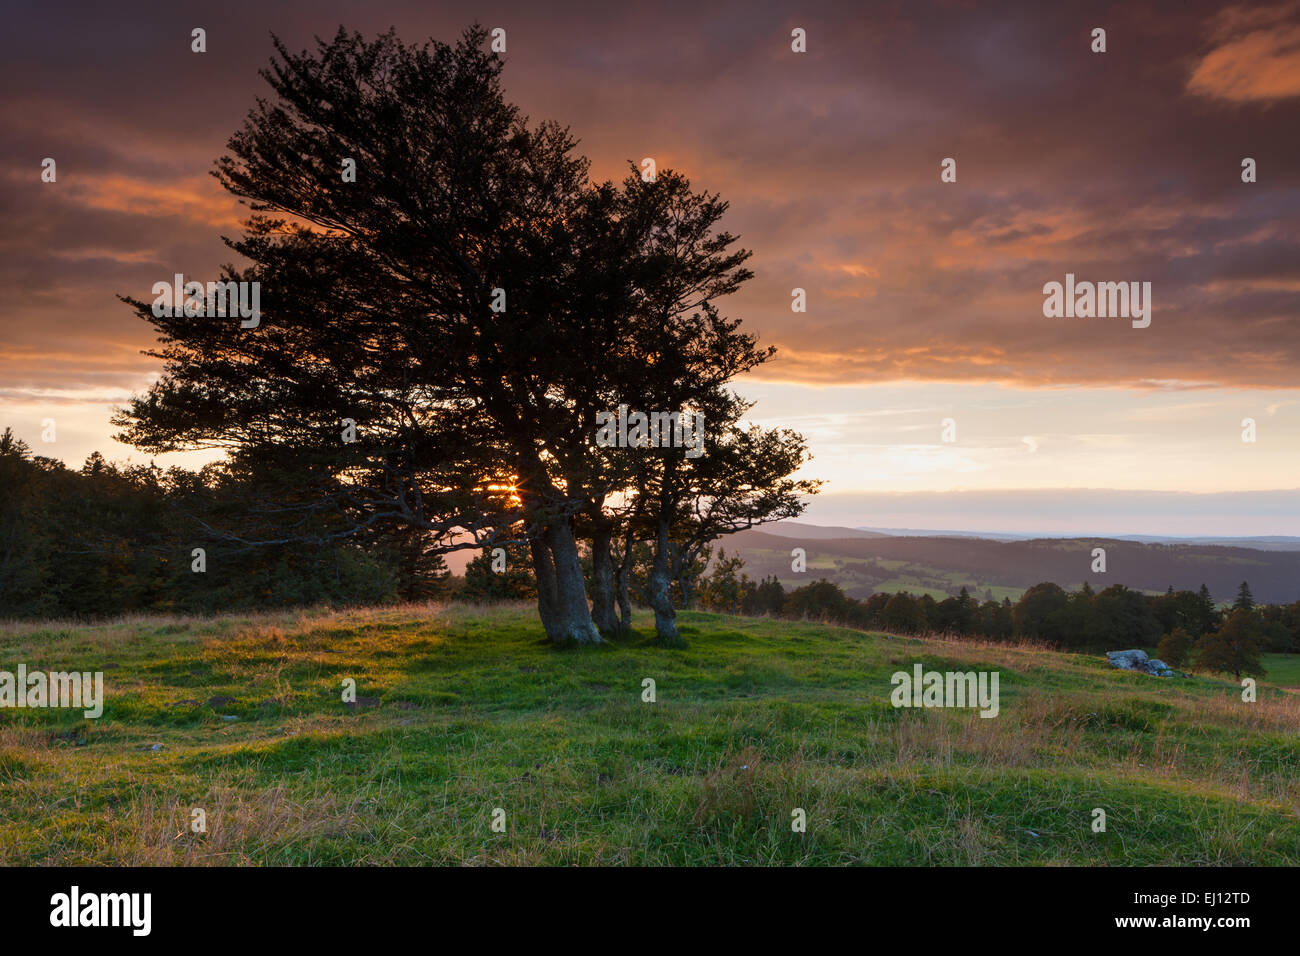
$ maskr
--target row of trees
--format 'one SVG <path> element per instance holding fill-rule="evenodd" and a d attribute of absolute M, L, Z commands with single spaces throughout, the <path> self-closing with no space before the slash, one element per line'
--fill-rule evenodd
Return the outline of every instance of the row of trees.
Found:
<path fill-rule="evenodd" d="M 527 543 L 511 543 L 485 550 L 470 562 L 462 579 L 452 577 L 442 555 L 417 532 L 397 524 L 363 534 L 307 545 L 295 540 L 267 546 L 244 546 L 212 528 L 230 529 L 244 521 L 259 489 L 220 464 L 194 471 L 113 464 L 96 452 L 77 471 L 52 458 L 37 456 L 6 427 L 0 439 L 0 618 L 99 618 L 139 611 L 210 613 L 222 610 L 321 604 L 360 605 L 444 599 L 492 600 L 537 600 L 537 580 Z M 629 603 L 647 608 L 654 550 L 644 541 L 633 548 L 625 576 Z M 672 582 L 671 597 L 675 604 L 689 603 L 703 564 L 697 559 Z M 594 565 L 590 549 L 583 547 L 580 563 L 589 589 L 593 585 Z M 274 500 L 260 502 L 261 507 L 276 507 Z"/>
<path fill-rule="evenodd" d="M 566 127 L 529 123 L 501 94 L 501 61 L 475 26 L 455 44 L 404 45 L 391 32 L 370 42 L 343 30 L 312 52 L 293 54 L 280 44 L 265 77 L 273 93 L 252 110 L 213 174 L 253 211 L 242 236 L 226 243 L 251 266 L 224 268 L 223 281 L 260 283 L 261 316 L 255 327 L 186 307 L 156 314 L 150 302 L 126 299 L 156 329 L 164 375 L 114 417 L 121 440 L 151 452 L 217 448 L 227 454 L 218 483 L 238 488 L 250 507 L 204 524 L 212 538 L 238 550 L 413 537 L 423 555 L 497 546 L 527 551 L 545 633 L 555 642 L 595 642 L 630 626 L 632 562 L 644 548 L 651 554 L 644 589 L 661 641 L 679 644 L 673 597 L 676 584 L 716 538 L 761 522 L 797 516 L 819 483 L 792 477 L 809 457 L 801 435 L 751 426 L 729 383 L 773 355 L 717 306 L 751 277 L 748 252 L 717 226 L 728 205 L 671 170 L 595 184 Z M 596 443 L 597 415 L 620 407 L 704 417 L 705 453 L 697 457 L 635 437 L 621 448 Z"/>
<path fill-rule="evenodd" d="M 77 471 L 54 459 L 36 455 L 6 427 L 0 437 L 0 618 L 100 618 L 138 611 L 210 613 L 224 610 L 321 604 L 361 605 L 445 599 L 494 600 L 537 600 L 537 579 L 528 543 L 516 542 L 485 549 L 469 563 L 462 578 L 453 578 L 440 551 L 421 533 L 399 524 L 370 528 L 363 534 L 309 544 L 293 539 L 255 547 L 230 540 L 230 529 L 261 520 L 249 510 L 280 508 L 278 501 L 257 497 L 266 489 L 219 463 L 196 470 L 113 464 L 94 452 Z M 621 593 L 629 606 L 650 607 L 656 549 L 645 541 L 635 543 L 621 565 Z M 690 562 L 681 562 L 668 588 L 673 606 L 699 606 L 703 576 L 713 550 L 706 546 Z M 590 545 L 582 545 L 579 562 L 587 588 L 594 591 L 597 568 Z M 755 610 L 747 597 L 745 613 L 778 611 L 780 605 Z M 725 577 L 716 573 L 703 586 L 716 586 Z M 722 607 L 722 599 L 707 595 L 704 602 Z M 726 566 L 742 564 L 722 554 Z"/>
<path fill-rule="evenodd" d="M 941 633 L 1003 641 L 1026 639 L 1042 641 L 1066 650 L 1087 652 L 1157 647 L 1157 655 L 1171 666 L 1249 674 L 1262 673 L 1260 653 L 1300 653 L 1300 601 L 1287 605 L 1256 605 L 1245 581 L 1232 607 L 1220 609 L 1204 585 L 1197 591 L 1175 591 L 1172 587 L 1156 597 L 1116 584 L 1096 593 L 1088 584 L 1073 593 L 1046 581 L 1029 588 L 1018 601 L 977 601 L 964 586 L 958 596 L 936 600 L 928 595 L 879 592 L 862 601 L 848 597 L 838 585 L 823 579 L 787 592 L 775 577 L 756 581 L 745 575 L 741 558 L 721 551 L 695 589 L 700 608 L 727 613 L 821 619 L 861 628 L 913 634 Z"/>
<path fill-rule="evenodd" d="M 137 611 L 214 612 L 227 609 L 318 604 L 371 604 L 394 600 L 425 600 L 446 594 L 451 582 L 442 557 L 423 548 L 419 537 L 401 528 L 375 529 L 366 535 L 308 546 L 293 542 L 252 549 L 211 533 L 211 527 L 238 527 L 255 491 L 228 470 L 215 465 L 198 472 L 142 466 L 119 467 L 93 453 L 80 470 L 70 470 L 57 460 L 37 456 L 7 428 L 0 438 L 0 617 L 95 618 Z"/>
<path fill-rule="evenodd" d="M 37 456 L 6 427 L 0 439 L 0 618 L 99 618 L 139 611 L 211 613 L 222 610 L 321 604 L 360 605 L 444 599 L 493 600 L 536 600 L 539 588 L 528 544 L 509 543 L 483 551 L 470 562 L 462 579 L 453 579 L 441 553 L 421 533 L 399 524 L 368 529 L 366 533 L 309 544 L 293 540 L 253 547 L 230 540 L 230 529 L 259 521 L 249 509 L 280 507 L 275 500 L 256 497 L 265 490 L 218 463 L 196 471 L 115 465 L 96 452 L 77 471 L 52 458 Z M 632 548 L 622 580 L 628 604 L 648 608 L 655 549 L 642 541 Z M 711 552 L 707 547 L 671 581 L 670 598 L 676 606 L 694 602 L 694 587 Z M 594 588 L 595 562 L 589 546 L 582 547 L 580 563 L 587 588 Z"/>

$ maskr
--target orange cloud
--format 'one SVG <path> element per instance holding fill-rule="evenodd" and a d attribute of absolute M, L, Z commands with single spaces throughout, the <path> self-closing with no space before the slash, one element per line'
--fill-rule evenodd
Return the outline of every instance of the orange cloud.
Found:
<path fill-rule="evenodd" d="M 1188 80 L 1188 90 L 1197 95 L 1235 102 L 1270 101 L 1300 96 L 1300 25 L 1283 23 L 1298 9 L 1296 3 L 1283 6 L 1245 11 L 1234 8 L 1219 18 L 1218 45 L 1201 59 Z"/>
<path fill-rule="evenodd" d="M 248 214 L 241 211 L 237 200 L 224 191 L 215 180 L 207 176 L 187 177 L 165 182 L 155 182 L 119 174 L 87 175 L 71 187 L 76 201 L 89 208 L 155 217 L 174 216 L 214 228 L 237 229 Z"/>

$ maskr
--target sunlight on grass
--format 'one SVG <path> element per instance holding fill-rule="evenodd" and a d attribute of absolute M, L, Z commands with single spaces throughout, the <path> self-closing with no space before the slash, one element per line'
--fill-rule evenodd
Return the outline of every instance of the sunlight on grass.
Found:
<path fill-rule="evenodd" d="M 5 659 L 43 668 L 104 669 L 108 701 L 98 722 L 62 710 L 0 712 L 0 864 L 258 864 L 1276 864 L 1300 862 L 1300 697 L 1263 683 L 1258 703 L 1244 704 L 1234 685 L 1208 679 L 1164 680 L 1110 670 L 1100 658 L 1055 653 L 1038 647 L 891 637 L 808 623 L 683 613 L 684 651 L 654 648 L 649 617 L 638 618 L 639 636 L 600 647 L 559 651 L 549 646 L 529 606 L 412 606 L 343 611 L 315 610 L 208 618 L 134 617 L 102 625 L 10 624 L 0 627 Z M 967 710 L 896 710 L 889 705 L 890 675 L 919 661 L 929 668 L 1001 671 L 1001 716 L 986 721 Z M 1095 806 L 1107 810 L 1107 832 L 1090 830 Z M 207 814 L 205 834 L 189 827 L 195 807 Z M 791 832 L 795 808 L 806 812 L 807 833 Z M 646 676 L 656 681 L 657 702 L 640 699 Z M 489 828 L 496 807 L 506 813 L 506 833 Z M 356 680 L 357 701 L 342 701 L 343 680 Z"/>

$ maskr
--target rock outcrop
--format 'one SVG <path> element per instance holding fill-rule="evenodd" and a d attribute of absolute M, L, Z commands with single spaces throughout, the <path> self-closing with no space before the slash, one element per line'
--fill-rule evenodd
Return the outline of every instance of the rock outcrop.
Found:
<path fill-rule="evenodd" d="M 1155 676 L 1167 677 L 1180 676 L 1178 672 L 1174 670 L 1162 661 L 1149 658 L 1145 652 L 1139 649 L 1107 652 L 1108 661 L 1112 666 L 1120 669 L 1137 671 Z"/>

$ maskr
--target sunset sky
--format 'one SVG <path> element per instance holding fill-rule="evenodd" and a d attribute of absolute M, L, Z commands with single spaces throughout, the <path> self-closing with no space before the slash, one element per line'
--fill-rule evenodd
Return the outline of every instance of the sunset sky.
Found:
<path fill-rule="evenodd" d="M 150 285 L 178 273 L 210 279 L 231 256 L 219 236 L 236 234 L 244 211 L 207 173 L 266 85 L 256 73 L 270 57 L 272 31 L 298 50 L 344 26 L 370 35 L 394 26 L 403 40 L 453 39 L 472 21 L 507 30 L 505 91 L 531 117 L 569 124 L 599 179 L 623 177 L 627 161 L 651 157 L 731 201 L 725 224 L 752 251 L 756 278 L 723 306 L 780 350 L 775 361 L 737 384 L 759 422 L 803 431 L 816 457 L 806 472 L 830 482 L 805 517 L 812 523 L 1057 533 L 1300 534 L 1300 3 L 694 3 L 227 3 L 11 3 L 0 43 L 0 213 L 0 417 L 38 452 L 77 465 L 95 448 L 116 461 L 150 457 L 110 440 L 109 412 L 159 372 L 143 355 L 152 333 L 116 295 L 149 296 Z M 1152 283 L 1152 325 L 1136 330 L 1126 318 L 1044 318 L 1044 283 L 1077 279 Z M 192 28 L 207 30 L 207 53 L 190 52 Z M 57 183 L 41 182 L 42 158 L 57 159 Z M 807 313 L 790 311 L 792 288 L 807 290 Z M 793 28 L 807 30 L 807 54 L 790 51 Z M 1093 28 L 1106 29 L 1107 53 L 1090 52 Z M 956 159 L 957 182 L 940 182 L 940 162 Z M 56 419 L 57 442 L 41 442 L 43 418 Z M 1242 183 L 1244 157 L 1256 160 L 1258 182 Z M 1258 440 L 1242 442 L 1242 419 L 1254 418 Z M 942 441 L 944 418 L 955 422 L 955 441 Z"/>

